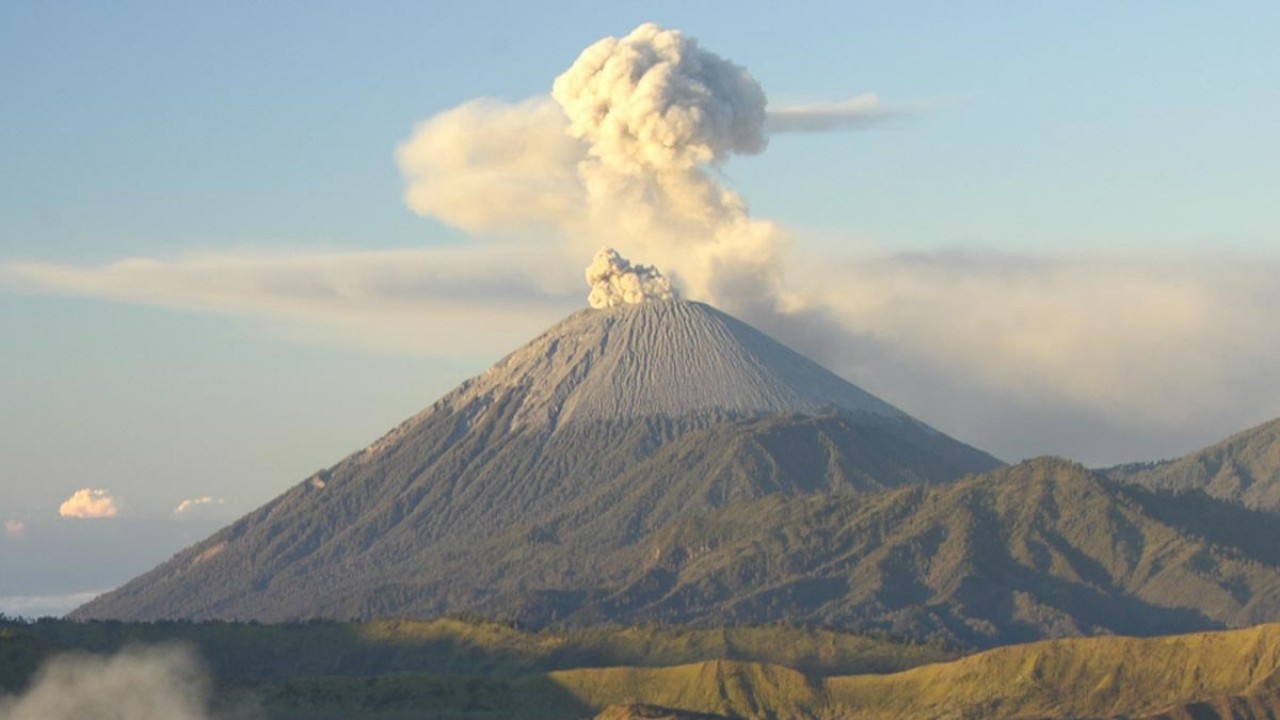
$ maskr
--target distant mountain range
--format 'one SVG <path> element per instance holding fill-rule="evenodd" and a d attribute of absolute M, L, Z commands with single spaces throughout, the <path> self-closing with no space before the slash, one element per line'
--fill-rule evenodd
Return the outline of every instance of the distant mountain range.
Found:
<path fill-rule="evenodd" d="M 652 619 L 681 623 L 762 622 L 774 617 L 855 630 L 884 630 L 895 635 L 941 639 L 962 645 L 984 647 L 1049 637 L 1102 634 L 1148 635 L 1250 625 L 1280 619 L 1280 523 L 1271 515 L 1194 495 L 1165 495 L 1115 483 L 1066 460 L 1042 458 L 942 486 L 906 488 L 866 495 L 773 496 L 674 521 L 635 557 L 637 568 L 622 586 L 594 599 L 579 612 L 630 622 Z"/>
<path fill-rule="evenodd" d="M 535 626 L 654 622 L 711 625 L 788 621 L 983 647 L 1053 637 L 1115 633 L 1149 635 L 1228 628 L 1280 620 L 1280 531 L 1262 486 L 1277 487 L 1280 424 L 1273 423 L 1181 461 L 1095 472 L 1064 460 L 1044 458 L 1009 467 L 895 409 L 734 318 L 699 303 L 663 301 L 576 313 L 376 442 L 121 588 L 75 611 L 75 619 L 247 619 L 277 621 L 318 618 L 430 617 L 463 611 Z M 1218 481 L 1229 466 L 1238 484 Z"/>

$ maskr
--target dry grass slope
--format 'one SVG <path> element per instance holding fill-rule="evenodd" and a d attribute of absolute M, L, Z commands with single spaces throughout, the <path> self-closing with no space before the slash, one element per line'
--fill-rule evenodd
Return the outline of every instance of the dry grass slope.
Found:
<path fill-rule="evenodd" d="M 1268 625 L 1235 631 L 1140 639 L 1112 637 L 1050 641 L 997 649 L 948 663 L 922 667 L 887 676 L 861 676 L 830 678 L 824 687 L 833 707 L 868 718 L 1027 717 L 1146 717 L 1199 703 L 1222 704 L 1221 698 L 1248 698 L 1274 695 L 1280 688 L 1280 626 Z"/>

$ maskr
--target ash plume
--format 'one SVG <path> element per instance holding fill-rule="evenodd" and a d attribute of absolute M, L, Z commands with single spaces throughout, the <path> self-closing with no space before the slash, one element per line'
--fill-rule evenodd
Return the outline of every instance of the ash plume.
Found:
<path fill-rule="evenodd" d="M 474 101 L 429 119 L 398 150 L 397 157 L 407 184 L 404 198 L 411 209 L 480 234 L 519 234 L 525 239 L 546 241 L 550 234 L 566 243 L 569 257 L 595 251 L 604 236 L 621 251 L 661 265 L 685 296 L 710 302 L 761 325 L 798 303 L 782 286 L 782 261 L 785 238 L 777 224 L 752 218 L 742 197 L 722 184 L 714 172 L 734 155 L 759 153 L 767 147 L 765 91 L 746 69 L 700 47 L 695 39 L 677 31 L 646 23 L 625 36 L 605 38 L 591 45 L 553 82 L 551 96 L 514 103 L 491 100 Z"/>
<path fill-rule="evenodd" d="M 652 266 L 633 264 L 612 248 L 604 248 L 599 251 L 585 271 L 585 277 L 591 288 L 588 299 L 589 305 L 597 309 L 627 304 L 636 304 L 653 300 L 671 300 L 678 297 L 670 281 Z"/>
<path fill-rule="evenodd" d="M 566 114 L 568 134 L 585 142 L 586 156 L 577 167 L 587 201 L 592 228 L 621 228 L 626 248 L 673 269 L 687 294 L 736 310 L 740 309 L 737 295 L 744 284 L 754 287 L 753 298 L 776 296 L 782 290 L 779 276 L 781 235 L 774 224 L 752 219 L 741 196 L 719 184 L 709 171 L 736 154 L 754 154 L 765 149 L 766 96 L 757 81 L 744 68 L 699 47 L 697 41 L 677 31 L 646 23 L 622 38 L 607 37 L 587 48 L 553 84 L 552 96 Z"/>
<path fill-rule="evenodd" d="M 584 50 L 570 68 L 554 81 L 552 95 L 569 119 L 569 135 L 588 141 L 590 157 L 621 173 L 646 175 L 654 171 L 686 171 L 727 158 L 732 153 L 758 153 L 767 145 L 764 133 L 766 97 L 761 87 L 745 69 L 700 48 L 695 40 L 676 30 L 667 30 L 651 23 L 640 26 L 623 38 L 606 37 Z"/>

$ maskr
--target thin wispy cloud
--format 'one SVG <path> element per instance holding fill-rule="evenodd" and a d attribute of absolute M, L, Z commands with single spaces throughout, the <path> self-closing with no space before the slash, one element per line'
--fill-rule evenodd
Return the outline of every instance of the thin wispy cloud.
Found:
<path fill-rule="evenodd" d="M 777 106 L 771 105 L 767 108 L 765 127 L 767 134 L 800 133 L 816 133 L 868 129 L 889 120 L 917 112 L 907 107 L 891 107 L 882 102 L 876 94 L 868 93 L 842 101 L 827 103 L 813 103 Z"/>
<path fill-rule="evenodd" d="M 407 352 L 433 351 L 463 355 L 505 347 L 512 335 L 560 317 L 578 304 L 581 269 L 534 249 L 497 247 L 489 248 L 431 248 L 371 251 L 209 253 L 173 258 L 136 258 L 89 267 L 43 262 L 0 263 L 0 285 L 16 292 L 78 296 L 204 313 L 237 316 L 272 323 L 293 337 Z M 443 348 L 439 337 L 452 338 Z"/>
<path fill-rule="evenodd" d="M 221 505 L 226 504 L 224 500 L 210 496 L 203 496 L 182 500 L 171 513 L 176 516 L 181 516 L 199 508 L 203 506 L 216 505 Z"/>
<path fill-rule="evenodd" d="M 4 524 L 6 537 L 13 539 L 17 539 L 21 538 L 25 535 L 27 527 L 25 522 L 21 520 L 7 520 Z"/>

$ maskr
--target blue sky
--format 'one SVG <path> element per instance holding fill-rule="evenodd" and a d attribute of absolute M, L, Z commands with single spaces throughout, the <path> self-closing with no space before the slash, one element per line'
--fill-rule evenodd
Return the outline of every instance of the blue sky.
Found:
<path fill-rule="evenodd" d="M 480 340 L 441 322 L 473 312 L 466 304 L 391 306 L 385 297 L 359 308 L 279 306 L 258 298 L 241 304 L 103 290 L 95 275 L 50 282 L 49 269 L 99 269 L 130 257 L 175 262 L 199 256 L 300 258 L 335 253 L 466 248 L 489 241 L 406 209 L 395 151 L 420 122 L 476 97 L 518 100 L 544 94 L 586 45 L 650 20 L 697 37 L 702 47 L 747 67 L 776 105 L 838 101 L 871 92 L 899 114 L 864 131 L 774 136 L 764 154 L 733 158 L 717 176 L 749 202 L 753 215 L 781 222 L 791 233 L 796 284 L 821 284 L 855 330 L 877 341 L 865 357 L 823 358 L 849 377 L 941 428 L 1010 459 L 1051 452 L 1100 463 L 1173 455 L 1279 414 L 1274 384 L 1280 341 L 1267 321 L 1280 255 L 1280 96 L 1275 3 L 827 3 L 788 9 L 776 3 L 117 3 L 8 3 L 0 11 L 0 335 L 0 520 L 23 523 L 21 537 L 0 538 L 0 596 L 71 593 L 114 582 L 84 569 L 102 560 L 61 551 L 59 563 L 17 563 L 130 522 L 151 523 L 159 540 L 119 554 L 113 573 L 121 580 L 363 445 L 540 330 L 563 309 L 514 316 Z M 108 487 L 123 503 L 119 518 L 80 521 L 58 518 L 58 504 L 80 487 Z M 226 501 L 178 527 L 169 515 L 180 500 L 208 494 Z M 849 274 L 807 275 L 805 256 Z M 42 263 L 42 281 L 13 274 L 17 263 Z"/>

